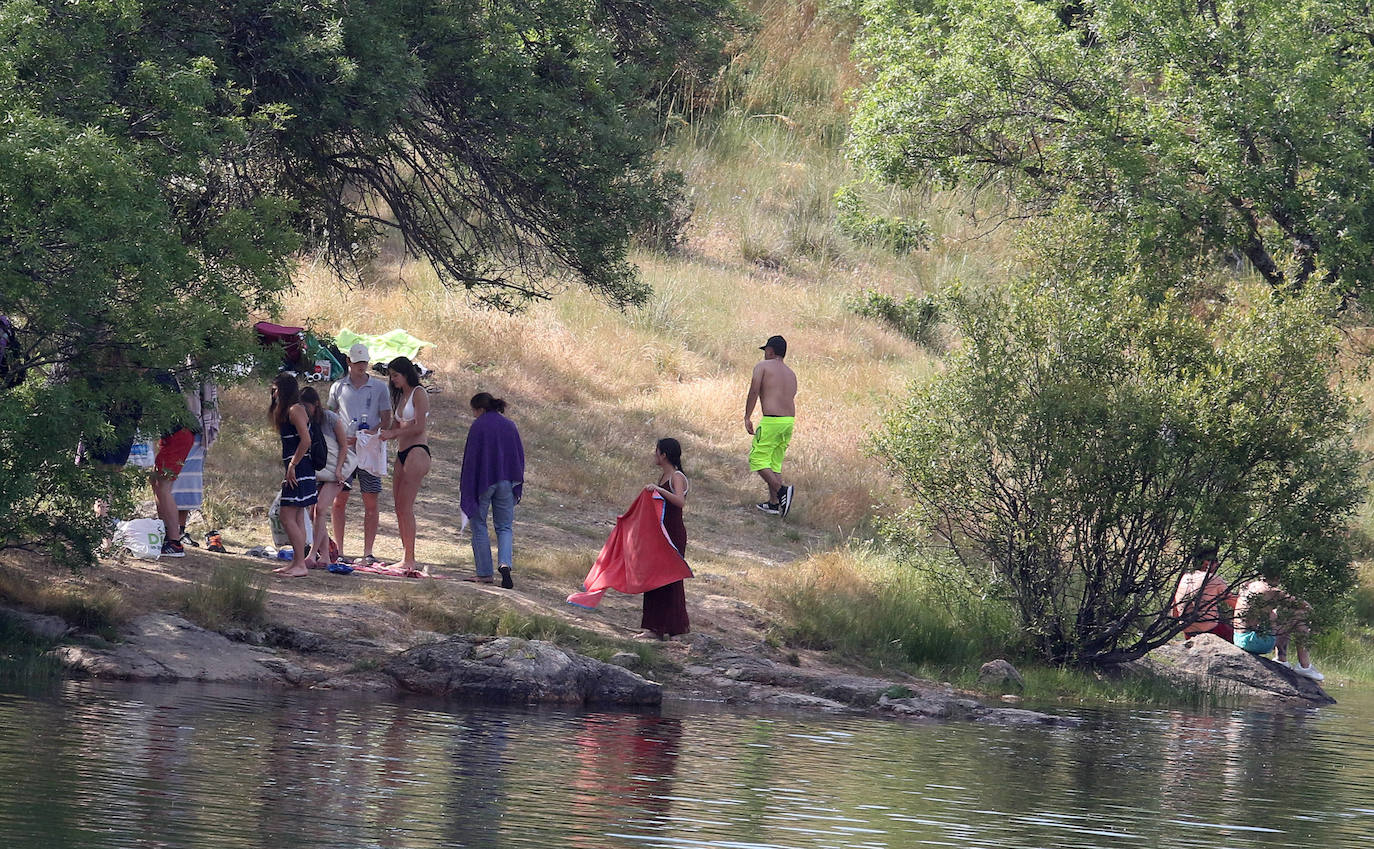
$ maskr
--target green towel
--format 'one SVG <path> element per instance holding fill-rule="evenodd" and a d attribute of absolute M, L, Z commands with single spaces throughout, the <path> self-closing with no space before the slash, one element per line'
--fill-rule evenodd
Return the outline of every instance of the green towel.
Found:
<path fill-rule="evenodd" d="M 340 350 L 346 353 L 353 344 L 361 342 L 368 347 L 371 361 L 385 363 L 399 356 L 404 356 L 413 361 L 423 347 L 433 347 L 432 343 L 417 338 L 399 328 L 380 335 L 361 335 L 345 328 L 337 333 L 334 342 Z"/>

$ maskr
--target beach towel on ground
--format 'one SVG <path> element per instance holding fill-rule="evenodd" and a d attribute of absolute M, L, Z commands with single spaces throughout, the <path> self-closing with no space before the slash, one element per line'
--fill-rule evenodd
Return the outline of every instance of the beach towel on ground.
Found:
<path fill-rule="evenodd" d="M 663 523 L 664 502 L 646 489 L 642 491 L 626 512 L 618 518 L 615 526 L 584 583 L 585 592 L 571 594 L 567 600 L 572 605 L 595 608 L 608 588 L 627 594 L 639 594 L 693 576 L 685 560 L 672 544 Z"/>
<path fill-rule="evenodd" d="M 337 347 L 343 351 L 348 351 L 353 344 L 361 342 L 368 347 L 372 363 L 386 363 L 398 356 L 403 356 L 414 361 L 423 347 L 433 347 L 432 343 L 419 339 L 399 328 L 382 335 L 361 335 L 345 328 L 339 331 L 334 340 Z"/>

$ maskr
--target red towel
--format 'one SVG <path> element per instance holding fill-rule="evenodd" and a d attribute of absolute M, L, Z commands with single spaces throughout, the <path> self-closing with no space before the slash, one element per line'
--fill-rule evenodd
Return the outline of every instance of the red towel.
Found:
<path fill-rule="evenodd" d="M 586 592 L 570 594 L 567 602 L 584 607 L 596 607 L 606 589 L 613 589 L 626 594 L 639 594 L 693 576 L 685 560 L 672 544 L 663 525 L 664 501 L 647 490 L 642 491 L 626 512 L 618 518 L 615 526 L 584 583 Z"/>

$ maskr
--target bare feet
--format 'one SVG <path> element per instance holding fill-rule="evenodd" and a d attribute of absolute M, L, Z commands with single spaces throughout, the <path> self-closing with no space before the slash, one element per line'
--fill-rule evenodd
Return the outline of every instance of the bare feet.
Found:
<path fill-rule="evenodd" d="M 305 561 L 294 561 L 288 566 L 272 570 L 283 577 L 306 577 L 308 574 L 308 569 Z"/>
<path fill-rule="evenodd" d="M 651 630 L 645 630 L 633 635 L 632 639 L 642 641 L 661 641 L 667 639 L 667 635 Z"/>

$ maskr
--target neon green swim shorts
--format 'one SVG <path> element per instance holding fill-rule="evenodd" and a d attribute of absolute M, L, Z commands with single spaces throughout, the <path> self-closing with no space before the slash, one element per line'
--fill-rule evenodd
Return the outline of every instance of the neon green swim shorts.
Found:
<path fill-rule="evenodd" d="M 749 457 L 750 471 L 756 472 L 765 468 L 770 468 L 775 472 L 780 472 L 785 453 L 793 435 L 794 417 L 763 416 L 756 427 Z"/>

